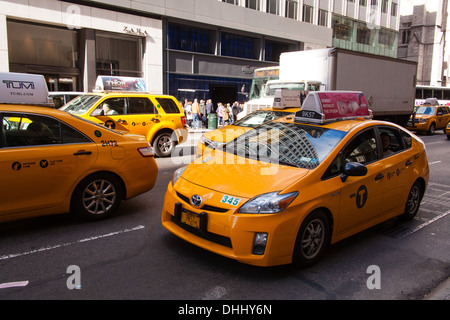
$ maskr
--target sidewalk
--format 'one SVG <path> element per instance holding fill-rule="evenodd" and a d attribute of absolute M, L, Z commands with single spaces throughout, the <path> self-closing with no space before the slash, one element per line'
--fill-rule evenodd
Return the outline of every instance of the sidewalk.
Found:
<path fill-rule="evenodd" d="M 450 278 L 449 278 L 441 284 L 434 290 L 424 297 L 423 300 L 449 300 L 450 302 Z"/>

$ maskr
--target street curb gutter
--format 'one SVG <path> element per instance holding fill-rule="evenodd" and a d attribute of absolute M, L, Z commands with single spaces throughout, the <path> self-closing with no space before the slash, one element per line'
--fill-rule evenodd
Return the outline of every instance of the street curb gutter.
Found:
<path fill-rule="evenodd" d="M 423 298 L 423 300 L 449 300 L 450 302 L 450 278 L 449 278 L 441 284 L 434 290 Z"/>

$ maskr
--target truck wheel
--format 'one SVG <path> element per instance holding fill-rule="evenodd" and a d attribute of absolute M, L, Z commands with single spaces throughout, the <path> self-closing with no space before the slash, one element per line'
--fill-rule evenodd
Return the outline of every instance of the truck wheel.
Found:
<path fill-rule="evenodd" d="M 107 173 L 98 173 L 90 176 L 83 180 L 76 188 L 72 200 L 72 207 L 74 212 L 83 219 L 91 221 L 101 220 L 111 215 L 120 205 L 122 198 L 122 186 L 117 177 Z"/>
<path fill-rule="evenodd" d="M 427 135 L 433 135 L 435 132 L 435 123 L 432 123 L 430 126 L 430 127 L 427 133 L 429 134 Z"/>
<path fill-rule="evenodd" d="M 328 246 L 330 237 L 330 223 L 325 213 L 321 211 L 317 211 L 310 214 L 304 221 L 301 226 L 297 237 L 293 255 L 293 264 L 299 267 L 303 268 L 311 266 L 318 262 Z"/>
<path fill-rule="evenodd" d="M 172 139 L 172 134 L 168 132 L 166 132 L 158 134 L 153 143 L 153 147 L 155 151 L 155 154 L 159 157 L 166 157 L 170 156 L 177 142 Z"/>

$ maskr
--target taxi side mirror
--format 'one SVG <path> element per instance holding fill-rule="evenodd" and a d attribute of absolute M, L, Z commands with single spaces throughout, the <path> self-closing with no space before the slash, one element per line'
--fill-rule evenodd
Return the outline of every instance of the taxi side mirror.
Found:
<path fill-rule="evenodd" d="M 343 174 L 340 177 L 342 182 L 345 182 L 349 176 L 364 176 L 367 174 L 367 170 L 366 166 L 360 163 L 354 162 L 350 162 L 345 165 L 345 166 Z"/>

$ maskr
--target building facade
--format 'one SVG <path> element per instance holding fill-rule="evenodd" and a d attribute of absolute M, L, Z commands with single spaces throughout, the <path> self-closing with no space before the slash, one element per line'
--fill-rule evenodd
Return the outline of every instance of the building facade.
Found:
<path fill-rule="evenodd" d="M 155 93 L 169 93 L 180 99 L 189 98 L 207 99 L 213 96 L 216 101 L 228 98 L 229 102 L 245 99 L 249 92 L 253 72 L 256 68 L 277 65 L 281 52 L 321 48 L 335 46 L 359 51 L 390 56 L 397 52 L 398 25 L 399 21 L 398 0 L 172 0 L 119 0 L 115 1 L 97 0 L 0 0 L 0 71 L 39 73 L 46 77 L 50 91 L 92 91 L 97 75 L 133 76 L 145 78 L 148 91 Z"/>
<path fill-rule="evenodd" d="M 398 50 L 398 57 L 404 59 L 418 62 L 417 79 L 417 85 L 430 86 L 449 86 L 449 68 L 450 42 L 448 37 L 449 15 L 449 0 L 404 0 L 404 7 L 401 18 L 399 30 L 400 32 Z"/>

